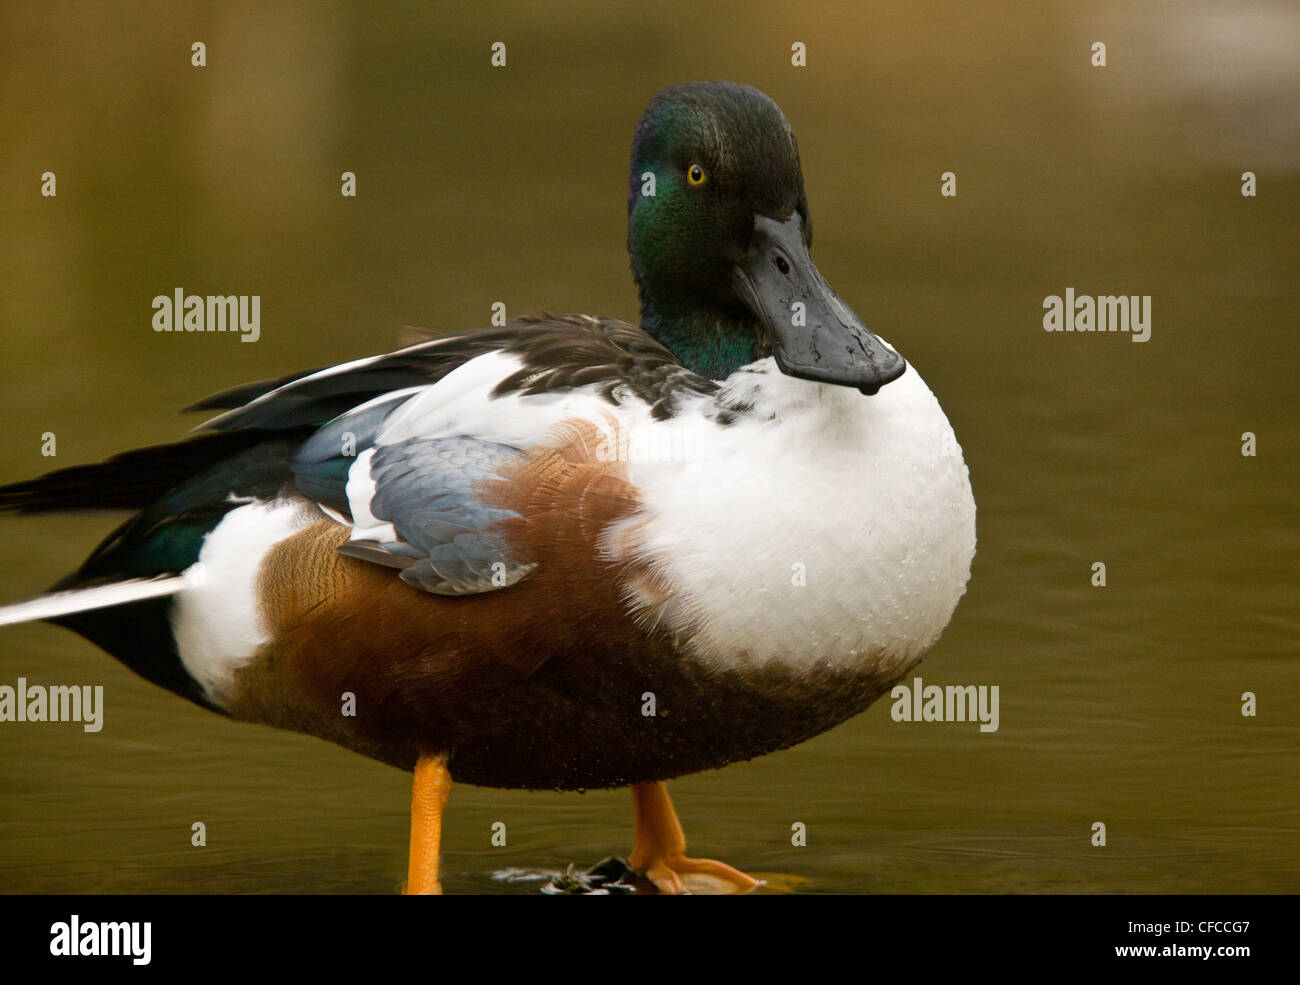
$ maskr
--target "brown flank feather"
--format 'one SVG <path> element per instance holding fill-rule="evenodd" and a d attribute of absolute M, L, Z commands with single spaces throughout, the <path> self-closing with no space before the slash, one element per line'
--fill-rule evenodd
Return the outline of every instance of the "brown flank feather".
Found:
<path fill-rule="evenodd" d="M 420 754 L 446 754 L 455 779 L 485 786 L 565 789 L 614 786 L 668 778 L 793 745 L 860 711 L 893 682 L 822 671 L 797 674 L 781 670 L 711 672 L 675 646 L 668 634 L 639 623 L 623 600 L 625 585 L 656 585 L 668 605 L 672 591 L 643 564 L 604 560 L 599 541 L 608 525 L 638 509 L 638 496 L 618 464 L 596 461 L 600 432 L 587 422 L 566 425 L 557 447 L 533 449 L 508 481 L 483 492 L 523 517 L 509 522 L 508 539 L 537 569 L 508 589 L 460 597 L 432 596 L 400 581 L 393 570 L 337 554 L 348 528 L 324 519 L 277 544 L 264 562 L 259 587 L 272 638 L 239 674 L 228 706 L 234 717 L 310 733 L 409 771 Z M 641 714 L 646 691 L 656 695 L 657 716 Z M 355 694 L 355 717 L 342 715 L 344 692 Z"/>

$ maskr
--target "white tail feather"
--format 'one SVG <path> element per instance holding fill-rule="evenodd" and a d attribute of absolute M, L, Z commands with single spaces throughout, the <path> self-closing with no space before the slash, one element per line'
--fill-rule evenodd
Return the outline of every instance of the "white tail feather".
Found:
<path fill-rule="evenodd" d="M 142 600 L 175 594 L 190 584 L 183 575 L 168 575 L 150 579 L 133 579 L 100 586 L 52 593 L 0 608 L 0 626 L 47 619 L 79 612 L 109 607 Z"/>

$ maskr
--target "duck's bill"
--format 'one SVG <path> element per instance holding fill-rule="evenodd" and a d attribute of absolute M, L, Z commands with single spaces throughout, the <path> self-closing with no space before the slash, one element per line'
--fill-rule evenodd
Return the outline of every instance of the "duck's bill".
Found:
<path fill-rule="evenodd" d="M 765 326 L 772 338 L 775 359 L 780 370 L 787 375 L 818 382 L 855 387 L 865 394 L 875 394 L 881 387 L 902 375 L 907 365 L 900 355 L 874 335 L 826 283 L 812 260 L 803 238 L 801 218 L 796 210 L 785 222 L 757 215 L 748 255 L 732 269 L 735 291 Z"/>

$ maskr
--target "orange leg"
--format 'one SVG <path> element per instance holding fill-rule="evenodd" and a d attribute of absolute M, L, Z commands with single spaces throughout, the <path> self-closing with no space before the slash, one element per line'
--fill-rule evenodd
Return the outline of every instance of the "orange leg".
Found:
<path fill-rule="evenodd" d="M 415 768 L 412 795 L 408 878 L 404 892 L 409 895 L 442 895 L 442 890 L 439 878 L 439 862 L 442 814 L 450 794 L 451 778 L 444 757 L 421 755 Z"/>
<path fill-rule="evenodd" d="M 632 785 L 635 813 L 635 840 L 629 863 L 632 868 L 646 877 L 663 893 L 680 894 L 689 892 L 684 876 L 692 876 L 691 882 L 697 886 L 732 893 L 745 893 L 760 885 L 759 881 L 721 862 L 687 857 L 684 832 L 672 805 L 664 782 Z"/>

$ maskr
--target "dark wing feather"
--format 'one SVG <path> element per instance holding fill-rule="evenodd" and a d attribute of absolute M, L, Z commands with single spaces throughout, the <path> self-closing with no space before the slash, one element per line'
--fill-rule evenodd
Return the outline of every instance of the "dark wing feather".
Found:
<path fill-rule="evenodd" d="M 685 368 L 668 349 L 639 328 L 617 320 L 578 315 L 534 321 L 534 331 L 506 350 L 520 356 L 525 366 L 496 387 L 496 396 L 514 392 L 533 394 L 597 385 L 606 399 L 616 402 L 621 391 L 634 395 L 649 404 L 656 419 L 671 418 L 677 411 L 679 398 L 692 394 L 712 394 L 720 385 Z"/>
<path fill-rule="evenodd" d="M 205 423 L 204 429 L 227 430 L 251 427 L 273 429 L 325 423 L 364 402 L 387 392 L 434 384 L 464 363 L 488 352 L 499 351 L 518 356 L 524 367 L 496 387 L 494 396 L 516 393 L 532 394 L 596 385 L 613 402 L 621 390 L 643 399 L 660 419 L 673 416 L 680 395 L 716 393 L 719 384 L 686 370 L 667 349 L 640 329 L 618 320 L 579 315 L 555 316 L 541 315 L 513 320 L 505 326 L 420 343 L 340 369 L 332 368 L 286 378 L 271 384 L 255 384 L 222 392 L 193 407 L 227 407 L 259 390 L 251 400 Z"/>
<path fill-rule="evenodd" d="M 273 380 L 266 380 L 247 383 L 226 389 L 210 395 L 183 408 L 182 412 L 186 413 L 204 410 L 222 410 L 238 408 L 273 390 L 322 371 L 329 367 L 319 367 L 314 369 L 298 372 Z"/>
<path fill-rule="evenodd" d="M 102 462 L 59 469 L 34 479 L 22 481 L 0 487 L 0 511 L 26 513 L 118 511 L 138 511 L 149 507 L 171 490 L 186 483 L 217 464 L 274 438 L 278 448 L 283 434 L 272 434 L 262 430 L 243 430 L 194 436 L 183 442 L 146 447 L 119 454 Z M 288 478 L 287 463 L 282 463 L 282 478 Z"/>

